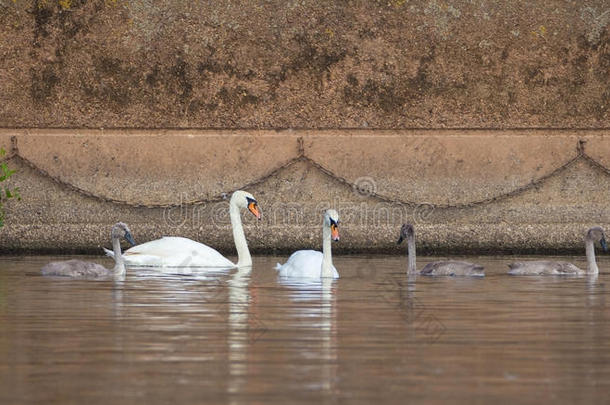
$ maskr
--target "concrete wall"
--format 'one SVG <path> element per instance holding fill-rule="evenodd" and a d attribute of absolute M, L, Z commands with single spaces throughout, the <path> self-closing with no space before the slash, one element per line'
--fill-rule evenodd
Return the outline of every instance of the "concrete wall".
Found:
<path fill-rule="evenodd" d="M 343 239 L 335 248 L 347 250 L 392 250 L 401 222 L 416 222 L 424 251 L 508 251 L 581 250 L 581 233 L 591 224 L 610 226 L 609 208 L 610 128 L 610 10 L 607 1 L 451 1 L 423 0 L 210 2 L 206 1 L 38 0 L 0 0 L 0 145 L 15 152 L 9 164 L 19 170 L 11 184 L 21 187 L 23 200 L 7 204 L 7 224 L 0 232 L 0 250 L 91 250 L 107 243 L 108 226 L 117 219 L 128 222 L 140 242 L 165 234 L 187 235 L 231 252 L 232 244 L 223 194 L 244 186 L 258 197 L 266 218 L 259 224 L 246 217 L 246 227 L 252 247 L 260 251 L 319 246 L 320 212 L 329 205 L 338 208 L 343 218 Z"/>
<path fill-rule="evenodd" d="M 600 224 L 610 228 L 610 131 L 487 130 L 387 131 L 340 130 L 318 131 L 210 131 L 176 130 L 159 133 L 142 130 L 4 130 L 0 142 L 13 150 L 10 164 L 19 171 L 11 183 L 20 187 L 24 200 L 8 204 L 7 226 L 0 231 L 2 249 L 58 250 L 87 250 L 107 243 L 109 225 L 120 220 L 130 224 L 138 240 L 148 240 L 165 234 L 182 235 L 202 240 L 229 251 L 232 247 L 227 201 L 223 196 L 243 187 L 257 196 L 265 219 L 259 223 L 245 213 L 246 229 L 252 247 L 260 251 L 319 246 L 321 214 L 325 208 L 336 207 L 342 218 L 342 240 L 335 248 L 356 251 L 379 251 L 395 249 L 398 229 L 403 222 L 416 223 L 422 249 L 429 251 L 515 251 L 582 250 L 582 234 L 590 225 Z"/>

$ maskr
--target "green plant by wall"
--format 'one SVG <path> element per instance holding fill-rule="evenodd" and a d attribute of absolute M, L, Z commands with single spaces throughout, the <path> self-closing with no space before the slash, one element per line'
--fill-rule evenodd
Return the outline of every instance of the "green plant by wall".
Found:
<path fill-rule="evenodd" d="M 3 203 L 7 200 L 13 198 L 20 200 L 20 197 L 18 188 L 11 188 L 4 186 L 0 186 L 0 227 L 4 226 L 4 214 Z M 15 170 L 11 170 L 8 166 L 6 162 L 0 162 L 0 183 L 2 183 L 9 179 L 15 172 Z M 4 156 L 7 152 L 2 148 L 0 148 L 0 158 Z"/>

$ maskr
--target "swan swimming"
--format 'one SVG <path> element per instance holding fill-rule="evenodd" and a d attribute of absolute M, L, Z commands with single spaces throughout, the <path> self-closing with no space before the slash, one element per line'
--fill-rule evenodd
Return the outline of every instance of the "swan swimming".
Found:
<path fill-rule="evenodd" d="M 119 222 L 112 227 L 111 234 L 115 264 L 114 269 L 108 269 L 101 265 L 96 263 L 77 260 L 72 260 L 47 263 L 41 270 L 42 274 L 46 276 L 60 276 L 80 278 L 100 278 L 119 277 L 124 276 L 126 271 L 123 257 L 121 253 L 120 238 L 125 238 L 132 246 L 136 244 L 131 235 L 130 229 L 126 224 Z"/>
<path fill-rule="evenodd" d="M 324 214 L 322 229 L 323 248 L 322 252 L 311 250 L 300 250 L 293 253 L 289 258 L 286 263 L 282 265 L 278 263 L 276 266 L 280 277 L 303 278 L 339 278 L 338 272 L 332 263 L 331 240 L 339 241 L 339 233 L 338 229 L 339 219 L 338 213 L 333 209 L 329 209 Z"/>
<path fill-rule="evenodd" d="M 230 200 L 229 211 L 235 245 L 239 261 L 235 264 L 211 247 L 184 237 L 166 237 L 141 244 L 131 248 L 124 253 L 124 257 L 126 265 L 149 267 L 208 267 L 228 269 L 238 267 L 247 267 L 252 266 L 252 261 L 245 237 L 240 214 L 241 209 L 247 209 L 260 220 L 261 216 L 256 199 L 249 192 L 238 190 L 233 193 Z M 114 253 L 105 249 L 106 253 L 111 257 Z"/>
<path fill-rule="evenodd" d="M 405 239 L 407 240 L 408 249 L 408 274 L 417 274 L 431 276 L 484 276 L 484 267 L 480 265 L 462 261 L 439 261 L 428 263 L 418 274 L 416 267 L 416 257 L 415 234 L 414 227 L 410 224 L 403 224 L 401 228 L 400 236 L 397 242 L 398 245 Z"/>
<path fill-rule="evenodd" d="M 599 272 L 595 257 L 595 242 L 599 242 L 603 250 L 607 251 L 608 249 L 603 228 L 596 226 L 589 229 L 585 234 L 584 240 L 585 244 L 587 261 L 587 271 L 583 270 L 568 262 L 539 261 L 519 262 L 514 262 L 509 264 L 510 269 L 508 274 L 513 275 L 581 275 L 588 274 L 597 275 Z"/>

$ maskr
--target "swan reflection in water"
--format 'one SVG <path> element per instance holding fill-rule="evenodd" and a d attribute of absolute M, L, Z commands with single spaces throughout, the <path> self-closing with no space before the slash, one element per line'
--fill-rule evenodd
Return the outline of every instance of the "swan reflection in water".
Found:
<path fill-rule="evenodd" d="M 249 285 L 251 273 L 251 267 L 240 267 L 230 278 L 227 283 L 229 300 L 228 304 L 229 308 L 228 319 L 229 328 L 228 337 L 228 349 L 229 371 L 230 377 L 228 381 L 227 390 L 229 394 L 237 394 L 245 390 L 245 386 L 247 382 L 247 357 L 249 344 L 254 341 L 254 337 L 249 335 L 251 332 L 257 334 L 258 330 L 250 330 L 249 326 L 250 296 Z"/>
<path fill-rule="evenodd" d="M 335 284 L 336 280 L 332 278 L 305 279 L 277 277 L 278 283 L 290 291 L 288 298 L 299 305 L 291 306 L 290 315 L 294 316 L 295 320 L 294 324 L 305 325 L 312 333 L 319 333 L 320 344 L 315 343 L 304 348 L 310 353 L 319 349 L 318 353 L 311 353 L 320 360 L 321 371 L 318 375 L 320 379 L 312 389 L 320 389 L 327 393 L 332 393 L 335 389 L 337 374 L 337 337 Z M 314 318 L 319 318 L 319 323 L 312 322 Z"/>

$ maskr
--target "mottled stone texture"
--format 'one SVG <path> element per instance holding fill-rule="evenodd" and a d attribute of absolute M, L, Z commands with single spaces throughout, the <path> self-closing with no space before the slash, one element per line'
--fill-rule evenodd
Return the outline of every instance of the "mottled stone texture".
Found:
<path fill-rule="evenodd" d="M 0 0 L 0 127 L 66 127 L 329 128 L 515 128 L 534 127 L 557 128 L 608 128 L 610 88 L 610 7 L 607 0 L 559 1 L 416 0 L 322 1 L 314 0 L 224 1 L 30 0 Z"/>

